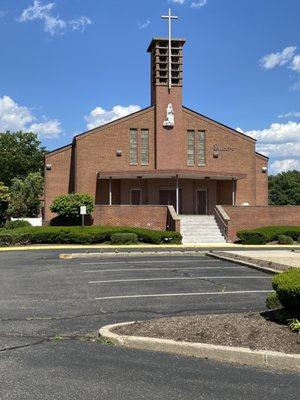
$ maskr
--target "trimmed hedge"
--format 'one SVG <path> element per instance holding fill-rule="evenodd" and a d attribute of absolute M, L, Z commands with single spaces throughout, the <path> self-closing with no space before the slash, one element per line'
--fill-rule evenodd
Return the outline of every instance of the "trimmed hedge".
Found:
<path fill-rule="evenodd" d="M 242 230 L 237 232 L 237 235 L 243 244 L 265 244 L 269 242 L 276 241 L 280 235 L 284 235 L 289 237 L 296 241 L 300 234 L 300 226 L 270 226 L 268 227 L 263 227 L 250 230 Z"/>
<path fill-rule="evenodd" d="M 127 244 L 138 243 L 138 238 L 137 234 L 133 233 L 115 233 L 111 235 L 111 243 L 114 244 Z"/>
<path fill-rule="evenodd" d="M 300 314 L 300 268 L 290 268 L 290 269 L 280 274 L 275 275 L 272 280 L 272 285 L 277 294 L 279 300 L 284 307 L 289 311 L 290 311 L 296 315 Z"/>
<path fill-rule="evenodd" d="M 32 244 L 88 244 L 110 242 L 111 240 L 111 236 L 116 233 L 132 233 L 138 236 L 138 241 L 144 243 L 159 244 L 163 243 L 180 244 L 182 238 L 179 232 L 149 230 L 141 228 L 120 227 L 108 227 L 100 226 L 84 227 L 84 228 L 75 226 L 69 227 L 59 227 L 49 226 L 47 227 L 28 227 L 11 230 L 1 229 L 0 232 L 0 245 L 21 244 L 24 242 Z"/>
<path fill-rule="evenodd" d="M 14 221 L 6 221 L 6 223 L 4 225 L 4 229 L 16 229 L 26 227 L 30 227 L 31 225 L 28 221 L 22 220 L 16 220 Z"/>
<path fill-rule="evenodd" d="M 293 243 L 293 239 L 289 236 L 283 235 L 279 235 L 278 238 L 278 244 L 287 245 L 292 245 Z"/>
<path fill-rule="evenodd" d="M 278 296 L 276 292 L 272 292 L 271 294 L 270 292 L 266 299 L 266 304 L 267 308 L 271 310 L 278 309 L 282 308 L 282 305 L 278 298 Z"/>

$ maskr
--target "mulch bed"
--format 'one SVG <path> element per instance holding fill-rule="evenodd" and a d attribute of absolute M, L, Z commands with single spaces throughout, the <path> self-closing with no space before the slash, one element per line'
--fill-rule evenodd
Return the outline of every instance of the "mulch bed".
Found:
<path fill-rule="evenodd" d="M 119 334 L 126 335 L 171 339 L 177 341 L 181 341 L 205 343 L 227 346 L 245 347 L 254 350 L 265 350 L 296 354 L 300 354 L 300 334 L 292 332 L 288 326 L 274 322 L 274 312 L 257 313 L 233 314 L 207 315 L 198 315 L 178 317 L 154 319 L 116 328 L 112 331 Z"/>

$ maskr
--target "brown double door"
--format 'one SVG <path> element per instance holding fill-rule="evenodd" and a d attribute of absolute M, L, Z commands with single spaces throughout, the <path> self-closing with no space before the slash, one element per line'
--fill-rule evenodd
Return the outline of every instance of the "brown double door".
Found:
<path fill-rule="evenodd" d="M 172 205 L 176 212 L 176 189 L 160 189 L 159 192 L 159 205 Z M 179 212 L 181 212 L 182 196 L 182 192 L 180 188 L 179 190 Z"/>
<path fill-rule="evenodd" d="M 207 194 L 207 189 L 197 189 L 196 196 L 196 210 L 197 214 L 204 215 L 208 213 Z"/>

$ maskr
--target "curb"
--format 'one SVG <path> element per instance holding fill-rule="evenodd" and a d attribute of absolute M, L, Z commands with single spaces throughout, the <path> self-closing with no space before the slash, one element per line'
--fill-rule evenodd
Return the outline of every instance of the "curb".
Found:
<path fill-rule="evenodd" d="M 206 251 L 196 250 L 193 251 L 184 249 L 180 251 L 168 250 L 170 251 L 138 251 L 124 252 L 126 251 L 119 252 L 118 250 L 114 252 L 110 252 L 88 253 L 63 253 L 59 255 L 59 259 L 77 259 L 75 258 L 84 259 L 96 258 L 98 259 L 110 257 L 135 257 L 140 256 L 138 257 L 159 256 L 191 256 L 204 255 Z"/>
<path fill-rule="evenodd" d="M 142 350 L 154 351 L 186 356 L 215 360 L 216 361 L 240 364 L 266 368 L 271 368 L 296 372 L 300 372 L 300 355 L 294 354 L 287 354 L 279 352 L 263 351 L 251 350 L 247 348 L 223 346 L 200 343 L 182 342 L 177 342 L 173 340 L 147 337 L 141 337 L 120 335 L 110 332 L 113 328 L 131 324 L 135 322 L 127 322 L 125 323 L 113 324 L 102 327 L 99 331 L 99 336 L 108 339 L 116 345 L 124 347 Z"/>
<path fill-rule="evenodd" d="M 283 270 L 275 269 L 276 268 L 265 267 L 255 263 L 256 259 L 250 259 L 254 261 L 252 262 L 244 261 L 234 257 L 232 258 L 228 256 L 224 256 L 210 251 L 211 252 L 206 252 L 205 255 L 209 257 L 218 259 L 231 262 L 237 264 L 243 265 L 256 270 L 271 274 L 275 274 L 284 272 Z"/>
<path fill-rule="evenodd" d="M 70 250 L 81 249 L 86 251 L 95 250 L 117 249 L 121 251 L 128 249 L 136 250 L 145 249 L 160 249 L 164 248 L 172 251 L 175 247 L 184 251 L 187 249 L 192 250 L 196 249 L 204 251 L 208 251 L 208 249 L 222 249 L 219 251 L 226 251 L 225 248 L 229 250 L 235 250 L 293 250 L 300 251 L 300 245 L 281 245 L 280 247 L 277 245 L 242 245 L 230 243 L 215 244 L 209 243 L 203 243 L 201 244 L 196 244 L 172 245 L 168 244 L 158 245 L 149 244 L 137 245 L 127 245 L 122 247 L 115 245 L 103 245 L 99 244 L 85 245 L 67 244 L 57 245 L 37 245 L 15 246 L 0 247 L 0 252 L 23 251 Z"/>

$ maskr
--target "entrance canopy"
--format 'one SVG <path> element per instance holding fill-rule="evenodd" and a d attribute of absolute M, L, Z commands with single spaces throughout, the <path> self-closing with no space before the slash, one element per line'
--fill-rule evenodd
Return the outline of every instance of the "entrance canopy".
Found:
<path fill-rule="evenodd" d="M 97 176 L 99 180 L 100 179 L 154 179 L 165 178 L 170 179 L 174 178 L 183 179 L 203 179 L 226 180 L 237 180 L 245 178 L 247 174 L 225 173 L 209 172 L 182 170 L 150 170 L 144 171 L 136 170 L 134 171 L 124 171 L 120 172 L 112 171 L 98 172 Z"/>

